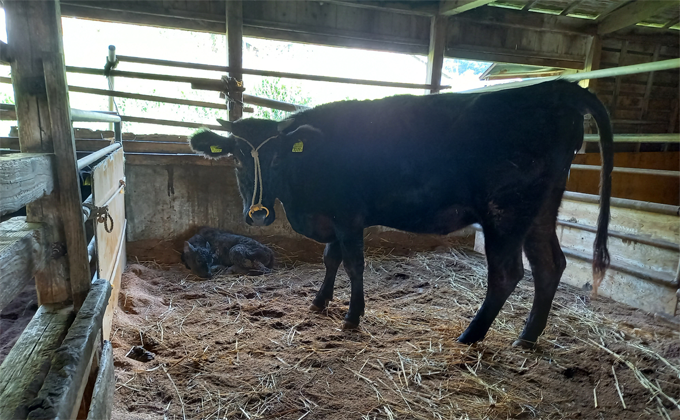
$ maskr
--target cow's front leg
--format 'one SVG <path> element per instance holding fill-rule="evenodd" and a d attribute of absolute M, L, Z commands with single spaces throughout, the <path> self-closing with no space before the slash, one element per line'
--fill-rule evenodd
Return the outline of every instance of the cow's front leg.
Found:
<path fill-rule="evenodd" d="M 341 247 L 343 264 L 344 268 L 347 273 L 351 283 L 351 294 L 348 313 L 346 315 L 343 324 L 343 329 L 347 330 L 358 328 L 360 321 L 360 317 L 364 315 L 365 304 L 363 286 L 364 256 L 363 229 L 352 233 L 342 232 L 338 235 Z"/>
<path fill-rule="evenodd" d="M 323 259 L 326 269 L 326 271 L 323 283 L 311 305 L 310 310 L 317 312 L 324 310 L 333 297 L 335 279 L 336 279 L 337 272 L 342 261 L 342 253 L 339 241 L 334 241 L 326 245 L 324 252 Z"/>

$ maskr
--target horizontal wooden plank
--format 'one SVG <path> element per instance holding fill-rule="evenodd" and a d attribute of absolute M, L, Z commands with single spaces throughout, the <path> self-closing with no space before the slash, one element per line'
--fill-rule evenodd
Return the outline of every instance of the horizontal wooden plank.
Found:
<path fill-rule="evenodd" d="M 45 258 L 42 240 L 43 235 L 41 224 L 25 222 L 26 217 L 15 217 L 0 224 L 0 311 L 11 302 L 32 278 L 34 273 L 42 267 Z"/>
<path fill-rule="evenodd" d="M 64 307 L 52 305 L 42 305 L 38 310 L 0 367 L 0 419 L 25 419 L 29 411 L 29 406 L 37 395 L 50 368 L 52 356 L 63 340 L 75 317 L 72 307 Z"/>
<path fill-rule="evenodd" d="M 193 152 L 188 142 L 172 141 L 164 142 L 166 141 L 123 140 L 123 148 L 125 152 L 140 153 L 179 153 L 192 154 Z M 92 152 L 100 150 L 112 144 L 110 140 L 100 139 L 76 139 L 76 150 L 80 152 Z M 3 137 L 0 140 L 0 147 L 17 150 L 19 146 L 19 138 Z"/>
<path fill-rule="evenodd" d="M 0 215 L 11 213 L 40 198 L 51 193 L 54 188 L 53 154 L 37 154 L 19 153 L 0 156 Z"/>
<path fill-rule="evenodd" d="M 651 274 L 656 274 L 660 278 L 672 279 L 677 271 L 680 254 L 677 249 L 673 250 L 620 238 L 610 235 L 608 239 L 608 247 L 612 263 L 648 271 Z M 557 230 L 558 238 L 562 246 L 592 257 L 595 233 L 563 225 L 558 225 Z"/>
<path fill-rule="evenodd" d="M 673 285 L 672 276 L 656 273 L 643 269 L 625 265 L 614 262 L 608 270 L 598 290 L 598 295 L 611 298 L 619 302 L 653 313 L 673 314 L 678 298 L 676 294 L 677 284 Z M 592 252 L 573 251 L 568 247 L 561 247 L 567 258 L 567 267 L 561 278 L 561 283 L 582 289 L 591 290 L 593 281 L 592 270 Z M 474 249 L 484 255 L 484 234 L 480 231 L 476 232 Z M 524 254 L 523 261 L 525 270 L 530 270 L 530 266 Z"/>
<path fill-rule="evenodd" d="M 136 153 L 126 153 L 126 165 L 150 165 L 154 166 L 159 165 L 186 166 L 234 166 L 232 158 L 208 159 L 202 156 L 195 154 L 158 154 Z"/>
<path fill-rule="evenodd" d="M 640 280 L 638 276 L 609 268 L 598 290 L 598 295 L 610 298 L 618 302 L 652 313 L 663 313 L 672 315 L 678 300 L 675 292 L 678 287 L 666 286 L 653 282 Z M 566 268 L 561 281 L 572 286 L 583 289 L 590 289 L 592 285 L 592 263 L 580 259 L 568 256 Z"/>
<path fill-rule="evenodd" d="M 663 240 L 674 243 L 680 243 L 680 224 L 677 216 L 667 215 L 632 209 L 611 207 L 611 218 L 609 226 L 611 230 L 637 235 L 645 235 L 650 238 Z M 586 203 L 563 198 L 558 218 L 572 222 L 586 225 L 597 226 L 597 221 L 599 214 L 599 205 L 595 203 Z"/>
<path fill-rule="evenodd" d="M 28 414 L 27 419 L 33 420 L 51 418 L 57 418 L 61 419 L 74 418 L 79 408 L 82 395 L 84 379 L 88 376 L 92 355 L 94 348 L 100 344 L 96 339 L 101 332 L 102 321 L 111 293 L 111 287 L 107 279 L 99 279 L 93 282 L 85 300 L 59 348 L 54 352 L 50 369 L 37 396 L 31 405 L 32 409 Z"/>
<path fill-rule="evenodd" d="M 99 370 L 93 391 L 92 400 L 88 414 L 87 420 L 101 420 L 110 419 L 113 404 L 115 384 L 112 346 L 110 341 L 106 340 L 103 346 L 102 353 L 99 364 Z"/>

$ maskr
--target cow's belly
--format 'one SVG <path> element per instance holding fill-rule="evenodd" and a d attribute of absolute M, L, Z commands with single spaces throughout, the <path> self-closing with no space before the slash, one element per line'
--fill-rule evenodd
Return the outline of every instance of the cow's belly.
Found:
<path fill-rule="evenodd" d="M 377 216 L 369 219 L 370 225 L 381 225 L 397 229 L 414 233 L 427 234 L 439 234 L 443 235 L 448 234 L 463 228 L 477 221 L 471 209 L 463 206 L 454 205 L 440 210 L 432 210 L 425 207 L 418 211 L 396 211 Z"/>

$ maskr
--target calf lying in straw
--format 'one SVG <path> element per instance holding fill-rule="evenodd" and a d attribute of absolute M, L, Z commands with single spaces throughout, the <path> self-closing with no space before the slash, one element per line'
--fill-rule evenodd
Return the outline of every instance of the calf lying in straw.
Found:
<path fill-rule="evenodd" d="M 195 274 L 203 278 L 209 278 L 219 271 L 226 269 L 226 274 L 262 274 L 270 272 L 274 264 L 274 254 L 270 249 L 253 239 L 213 228 L 202 227 L 194 236 L 184 243 L 184 247 L 182 255 L 182 263 Z"/>

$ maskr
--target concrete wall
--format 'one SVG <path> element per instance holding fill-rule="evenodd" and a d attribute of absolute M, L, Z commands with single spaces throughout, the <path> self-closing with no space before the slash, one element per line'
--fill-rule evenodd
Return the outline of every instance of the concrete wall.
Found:
<path fill-rule="evenodd" d="M 126 158 L 126 201 L 128 256 L 171 263 L 178 261 L 182 242 L 190 237 L 199 226 L 206 225 L 257 238 L 265 243 L 273 244 L 279 252 L 296 258 L 320 261 L 323 246 L 294 232 L 285 217 L 285 213 L 279 202 L 276 207 L 277 220 L 270 226 L 261 228 L 248 226 L 243 220 L 242 211 L 243 205 L 238 190 L 233 167 L 229 159 L 213 161 L 197 156 L 177 155 L 173 156 L 135 155 L 128 154 Z M 366 229 L 366 246 L 378 246 L 392 250 L 396 253 L 406 253 L 416 250 L 428 250 L 443 246 L 464 244 L 472 246 L 475 232 L 469 228 L 447 236 L 409 234 L 380 227 Z"/>

